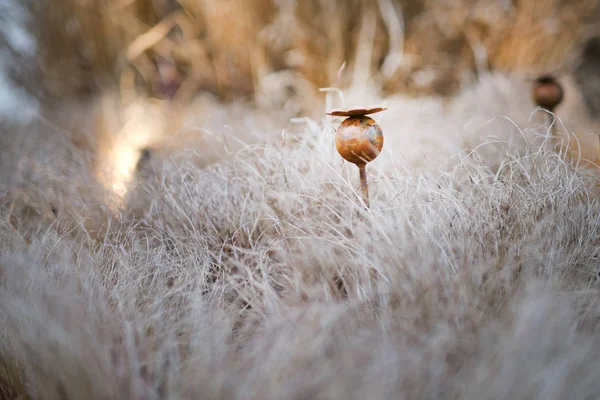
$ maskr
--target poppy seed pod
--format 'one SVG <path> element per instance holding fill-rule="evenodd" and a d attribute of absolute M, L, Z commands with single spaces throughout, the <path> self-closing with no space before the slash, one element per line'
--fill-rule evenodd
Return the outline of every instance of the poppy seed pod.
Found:
<path fill-rule="evenodd" d="M 376 113 L 385 110 L 385 108 L 378 107 L 376 108 L 365 108 L 346 110 L 335 110 L 327 114 L 334 116 L 344 116 L 348 117 L 340 124 L 336 131 L 335 141 L 338 152 L 344 159 L 357 165 L 359 169 L 363 199 L 367 207 L 369 206 L 368 193 L 368 187 L 366 175 L 366 164 L 376 158 L 380 153 L 383 147 L 384 142 L 382 129 L 374 120 L 366 115 Z"/>
<path fill-rule="evenodd" d="M 341 123 L 337 130 L 335 138 L 336 146 L 339 153 L 345 160 L 358 165 L 367 163 L 375 159 L 379 154 L 383 147 L 383 134 L 381 128 L 373 119 L 366 116 L 356 116 L 348 118 Z"/>
<path fill-rule="evenodd" d="M 537 105 L 551 112 L 560 104 L 563 99 L 564 95 L 563 89 L 553 76 L 549 75 L 543 75 L 535 80 L 532 91 L 533 99 Z"/>

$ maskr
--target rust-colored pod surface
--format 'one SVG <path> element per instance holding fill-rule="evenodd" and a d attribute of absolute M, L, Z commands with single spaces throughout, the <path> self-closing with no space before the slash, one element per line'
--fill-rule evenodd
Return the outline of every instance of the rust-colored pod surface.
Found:
<path fill-rule="evenodd" d="M 546 75 L 539 78 L 534 82 L 533 89 L 533 99 L 537 105 L 551 111 L 554 110 L 563 99 L 564 94 L 561 85 L 551 76 Z"/>
<path fill-rule="evenodd" d="M 383 134 L 379 125 L 371 118 L 364 116 L 349 117 L 341 123 L 337 130 L 335 139 L 337 150 L 344 159 L 350 162 L 358 165 L 365 164 L 375 159 L 380 153 L 383 147 Z"/>

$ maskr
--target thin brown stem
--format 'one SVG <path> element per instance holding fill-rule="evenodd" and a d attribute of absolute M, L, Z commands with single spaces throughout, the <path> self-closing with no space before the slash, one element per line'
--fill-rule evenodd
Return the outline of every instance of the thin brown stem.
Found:
<path fill-rule="evenodd" d="M 547 108 L 548 113 L 549 111 L 548 118 L 550 133 L 553 135 L 555 135 L 556 131 L 555 133 L 556 116 L 554 113 L 554 109 L 552 108 Z"/>
<path fill-rule="evenodd" d="M 367 208 L 369 208 L 369 202 L 368 185 L 366 171 L 366 164 L 357 164 L 358 168 L 359 168 L 361 185 L 362 195 L 363 200 Z"/>

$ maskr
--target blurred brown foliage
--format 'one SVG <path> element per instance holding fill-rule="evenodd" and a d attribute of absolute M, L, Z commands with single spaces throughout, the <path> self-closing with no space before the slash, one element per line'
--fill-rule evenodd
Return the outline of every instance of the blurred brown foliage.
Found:
<path fill-rule="evenodd" d="M 288 79 L 280 88 L 290 95 L 299 91 L 298 82 L 308 82 L 313 94 L 320 87 L 335 86 L 342 87 L 369 79 L 385 93 L 432 94 L 451 95 L 481 72 L 491 70 L 552 71 L 566 68 L 593 32 L 599 9 L 598 0 L 447 0 L 217 0 L 55 0 L 36 7 L 45 84 L 50 92 L 62 96 L 74 95 L 93 91 L 105 85 L 119 84 L 124 97 L 144 94 L 154 97 L 186 100 L 199 91 L 216 95 L 219 99 L 250 98 L 262 91 L 266 78 L 285 72 Z"/>

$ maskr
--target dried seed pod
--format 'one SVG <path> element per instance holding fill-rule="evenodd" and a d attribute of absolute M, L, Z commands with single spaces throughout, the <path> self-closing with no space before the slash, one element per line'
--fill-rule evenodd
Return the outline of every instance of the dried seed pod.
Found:
<path fill-rule="evenodd" d="M 372 118 L 365 116 L 354 116 L 346 119 L 341 123 L 336 132 L 335 140 L 337 149 L 340 154 L 345 160 L 358 165 L 367 163 L 375 159 L 379 154 L 383 147 L 383 134 L 381 128 Z"/>
<path fill-rule="evenodd" d="M 374 120 L 366 115 L 376 113 L 384 110 L 387 108 L 378 107 L 374 108 L 365 108 L 346 110 L 335 110 L 328 113 L 329 115 L 340 116 L 345 116 L 349 117 L 341 123 L 336 132 L 335 140 L 337 149 L 340 155 L 346 160 L 357 165 L 359 169 L 363 199 L 367 207 L 369 206 L 368 191 L 368 186 L 366 174 L 366 164 L 376 158 L 380 153 L 383 147 L 384 142 L 382 129 Z"/>
<path fill-rule="evenodd" d="M 560 104 L 564 97 L 564 92 L 561 86 L 553 76 L 549 75 L 543 75 L 536 79 L 533 85 L 532 93 L 534 102 L 539 106 L 551 112 L 554 112 L 555 108 Z"/>

